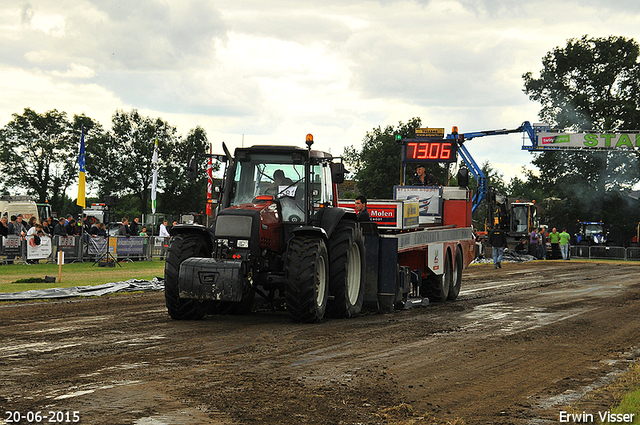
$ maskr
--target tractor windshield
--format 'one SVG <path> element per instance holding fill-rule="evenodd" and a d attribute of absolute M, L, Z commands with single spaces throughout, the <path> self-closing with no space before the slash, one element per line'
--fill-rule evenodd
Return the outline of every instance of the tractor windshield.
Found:
<path fill-rule="evenodd" d="M 231 195 L 230 204 L 235 205 L 253 202 L 256 197 L 262 195 L 271 195 L 280 201 L 284 220 L 293 222 L 302 221 L 305 217 L 305 164 L 294 164 L 291 155 L 262 154 L 253 154 L 250 159 L 243 161 L 238 161 L 234 178 L 233 190 Z"/>
<path fill-rule="evenodd" d="M 514 205 L 512 215 L 511 222 L 511 231 L 516 232 L 527 232 L 528 230 L 529 217 L 528 214 L 528 207 L 524 205 Z"/>
<path fill-rule="evenodd" d="M 600 224 L 587 224 L 585 227 L 585 236 L 589 237 L 595 235 L 603 235 L 604 233 L 603 226 Z"/>

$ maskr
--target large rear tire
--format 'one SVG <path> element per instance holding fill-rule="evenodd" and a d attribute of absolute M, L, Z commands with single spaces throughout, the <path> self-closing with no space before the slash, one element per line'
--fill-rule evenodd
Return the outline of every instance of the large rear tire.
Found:
<path fill-rule="evenodd" d="M 462 280 L 463 262 L 463 256 L 461 248 L 457 246 L 456 252 L 455 263 L 453 264 L 451 278 L 451 284 L 447 298 L 447 299 L 452 301 L 458 298 L 461 287 Z"/>
<path fill-rule="evenodd" d="M 289 241 L 285 269 L 285 285 L 286 309 L 291 320 L 296 322 L 311 323 L 316 323 L 322 320 L 326 311 L 328 295 L 328 283 L 329 275 L 328 270 L 329 258 L 325 241 L 319 238 L 304 236 L 296 236 Z"/>
<path fill-rule="evenodd" d="M 447 252 L 445 256 L 445 263 L 443 273 L 442 275 L 434 275 L 436 274 L 429 275 L 421 288 L 421 296 L 428 297 L 430 301 L 439 302 L 446 301 L 449 295 L 452 278 L 452 265 L 450 252 Z"/>
<path fill-rule="evenodd" d="M 365 256 L 364 239 L 361 229 L 355 222 L 347 221 L 341 221 L 332 234 L 329 242 L 330 268 L 329 291 L 333 298 L 328 303 L 328 314 L 332 317 L 350 318 L 359 314 L 362 310 L 365 288 L 364 276 L 365 272 Z"/>
<path fill-rule="evenodd" d="M 165 264 L 165 294 L 166 304 L 170 317 L 176 320 L 195 320 L 202 319 L 206 313 L 206 303 L 202 301 L 193 299 L 184 299 L 179 296 L 178 278 L 180 266 L 183 261 L 192 257 L 208 257 L 209 255 L 205 239 L 201 235 L 193 234 L 175 235 L 171 240 Z"/>

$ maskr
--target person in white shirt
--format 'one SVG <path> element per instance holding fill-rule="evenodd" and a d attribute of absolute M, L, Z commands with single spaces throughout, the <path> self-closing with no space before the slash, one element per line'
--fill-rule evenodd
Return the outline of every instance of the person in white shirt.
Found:
<path fill-rule="evenodd" d="M 165 239 L 162 241 L 161 260 L 164 260 L 168 246 L 169 239 L 170 235 L 167 229 L 167 225 L 168 221 L 167 222 L 166 218 L 160 226 L 159 233 L 159 237 Z"/>
<path fill-rule="evenodd" d="M 170 237 L 170 235 L 167 229 L 168 220 L 164 220 L 162 224 L 160 226 L 159 233 L 159 237 Z"/>

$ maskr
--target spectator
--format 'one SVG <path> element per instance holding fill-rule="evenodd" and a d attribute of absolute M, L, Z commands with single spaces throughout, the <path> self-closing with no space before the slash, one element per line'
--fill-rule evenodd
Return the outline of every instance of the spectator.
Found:
<path fill-rule="evenodd" d="M 93 217 L 89 217 L 85 214 L 83 214 L 82 218 L 82 222 L 83 232 L 87 234 L 90 233 L 91 228 L 93 224 Z"/>
<path fill-rule="evenodd" d="M 0 236 L 6 237 L 8 234 L 8 222 L 6 214 L 5 216 L 4 214 L 0 220 Z"/>
<path fill-rule="evenodd" d="M 539 247 L 540 243 L 539 236 L 536 230 L 534 228 L 530 234 L 530 255 L 531 255 L 537 258 L 535 259 L 540 259 L 539 254 Z"/>
<path fill-rule="evenodd" d="M 98 237 L 102 237 L 106 238 L 108 237 L 108 233 L 106 229 L 105 223 L 99 223 L 98 226 Z"/>
<path fill-rule="evenodd" d="M 355 206 L 357 221 L 360 222 L 367 222 L 371 221 L 370 218 L 367 207 L 367 201 L 366 197 L 362 195 L 358 195 L 355 199 Z"/>
<path fill-rule="evenodd" d="M 119 228 L 118 231 L 118 236 L 123 236 L 130 237 L 131 233 L 130 229 L 128 225 L 128 220 L 127 216 L 122 218 L 122 223 Z"/>
<path fill-rule="evenodd" d="M 567 232 L 565 227 L 562 232 L 559 236 L 560 249 L 561 251 L 563 260 L 569 260 L 569 256 L 570 252 L 569 253 L 570 245 L 570 239 L 571 237 Z"/>
<path fill-rule="evenodd" d="M 168 220 L 167 222 L 166 218 L 160 226 L 159 237 L 164 239 L 162 242 L 161 259 L 164 260 L 168 246 L 168 239 L 170 236 L 167 227 Z"/>
<path fill-rule="evenodd" d="M 489 243 L 492 247 L 494 262 L 494 268 L 501 268 L 501 262 L 503 257 L 504 249 L 507 245 L 507 240 L 505 232 L 497 225 L 495 225 L 490 231 L 488 235 L 488 239 Z"/>
<path fill-rule="evenodd" d="M 22 219 L 22 215 L 18 214 L 16 217 L 15 221 L 13 223 L 13 234 L 24 237 L 26 234 L 27 228 L 26 230 L 25 224 Z"/>
<path fill-rule="evenodd" d="M 37 222 L 37 220 L 35 216 L 31 216 L 33 217 L 30 217 L 25 227 L 27 231 L 34 227 Z"/>
<path fill-rule="evenodd" d="M 53 235 L 53 231 L 54 229 L 52 225 L 53 221 L 51 217 L 47 218 L 42 219 L 42 229 L 44 234 L 50 237 Z"/>
<path fill-rule="evenodd" d="M 143 242 L 143 257 L 148 257 L 148 239 L 149 239 L 146 226 L 142 226 L 142 228 L 139 234 L 139 236 L 144 237 Z"/>
<path fill-rule="evenodd" d="M 438 185 L 436 178 L 432 174 L 426 173 L 426 167 L 422 164 L 418 164 L 416 169 L 416 173 L 413 178 L 412 185 L 415 186 L 434 186 Z"/>
<path fill-rule="evenodd" d="M 159 235 L 159 237 L 165 238 L 170 237 L 170 235 L 167 228 L 168 221 L 165 219 L 160 226 Z"/>
<path fill-rule="evenodd" d="M 64 217 L 60 217 L 62 218 L 59 218 L 59 221 L 54 228 L 53 236 L 57 236 L 64 237 L 68 236 L 66 229 L 65 223 L 66 221 Z"/>
<path fill-rule="evenodd" d="M 558 233 L 556 228 L 554 227 L 549 235 L 549 238 L 551 246 L 551 254 L 550 258 L 553 259 L 560 259 L 559 236 L 560 234 Z"/>
<path fill-rule="evenodd" d="M 546 247 L 547 239 L 544 227 L 540 227 L 538 232 L 539 240 L 539 247 L 538 252 L 540 260 L 541 259 L 546 259 L 547 249 Z"/>
<path fill-rule="evenodd" d="M 88 232 L 89 235 L 93 238 L 95 238 L 99 236 L 99 227 L 101 223 L 100 222 L 96 220 L 91 226 L 91 227 Z"/>
<path fill-rule="evenodd" d="M 35 247 L 39 246 L 41 242 L 41 237 L 45 235 L 42 230 L 42 224 L 35 222 L 33 226 L 27 231 L 27 239 L 28 243 L 31 247 Z M 40 260 L 26 260 L 30 264 L 38 264 Z"/>
<path fill-rule="evenodd" d="M 65 227 L 67 234 L 67 236 L 75 236 L 77 231 L 76 220 L 71 217 L 67 219 L 67 223 Z"/>
<path fill-rule="evenodd" d="M 137 217 L 136 216 L 132 222 L 131 222 L 129 226 L 131 235 L 135 236 L 139 235 L 139 218 Z"/>

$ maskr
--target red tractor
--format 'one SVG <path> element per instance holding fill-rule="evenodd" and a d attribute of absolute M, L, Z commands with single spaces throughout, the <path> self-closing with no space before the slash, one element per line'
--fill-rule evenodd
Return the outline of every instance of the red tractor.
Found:
<path fill-rule="evenodd" d="M 359 313 L 363 305 L 364 285 L 364 245 L 362 231 L 356 222 L 355 213 L 336 207 L 337 197 L 336 185 L 344 180 L 344 166 L 329 154 L 311 149 L 313 138 L 307 135 L 308 149 L 284 146 L 258 146 L 237 149 L 233 158 L 227 153 L 227 164 L 218 214 L 212 227 L 182 225 L 174 227 L 165 266 L 165 285 L 166 303 L 170 316 L 175 319 L 198 319 L 210 313 L 250 313 L 256 293 L 270 301 L 283 300 L 290 318 L 299 322 L 319 322 L 327 313 L 333 317 L 352 317 Z"/>

